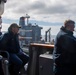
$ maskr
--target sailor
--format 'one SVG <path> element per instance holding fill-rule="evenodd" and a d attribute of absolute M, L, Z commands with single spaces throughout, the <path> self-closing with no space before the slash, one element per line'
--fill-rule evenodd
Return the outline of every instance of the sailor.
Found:
<path fill-rule="evenodd" d="M 9 32 L 4 33 L 4 34 L 1 40 L 2 48 L 2 50 L 4 50 L 8 52 L 10 57 L 9 58 L 9 64 L 11 64 L 9 67 L 9 69 L 10 75 L 19 75 L 19 72 L 22 67 L 24 67 L 24 65 L 28 62 L 29 58 L 30 57 L 26 54 L 24 52 L 20 47 L 19 42 L 19 37 L 18 32 L 20 27 L 18 27 L 20 26 L 15 23 L 13 23 L 9 26 L 8 31 Z"/>
<path fill-rule="evenodd" d="M 60 28 L 60 30 L 56 37 L 54 50 L 53 54 L 54 62 L 54 71 L 55 75 L 76 75 L 76 39 L 73 35 L 73 33 L 75 26 L 75 22 L 72 20 L 67 20 L 63 23 L 65 24 Z"/>

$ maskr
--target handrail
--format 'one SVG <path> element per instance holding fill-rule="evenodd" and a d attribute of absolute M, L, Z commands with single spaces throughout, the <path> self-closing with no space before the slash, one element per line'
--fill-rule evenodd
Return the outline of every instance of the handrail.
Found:
<path fill-rule="evenodd" d="M 9 60 L 9 53 L 6 51 L 4 51 L 0 50 L 0 55 L 1 55 Z"/>
<path fill-rule="evenodd" d="M 6 51 L 4 51 L 0 50 L 0 54 L 2 57 L 2 61 L 4 61 L 0 63 L 4 65 L 2 65 L 3 69 L 4 75 L 9 75 L 8 67 L 9 61 L 9 53 Z"/>
<path fill-rule="evenodd" d="M 54 45 L 49 44 L 45 44 L 35 43 L 31 43 L 30 46 L 40 46 L 50 48 L 54 48 Z"/>

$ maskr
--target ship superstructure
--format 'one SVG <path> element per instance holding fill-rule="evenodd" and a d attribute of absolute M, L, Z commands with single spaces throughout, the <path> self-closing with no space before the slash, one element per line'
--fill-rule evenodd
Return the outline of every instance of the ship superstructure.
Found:
<path fill-rule="evenodd" d="M 41 40 L 41 31 L 42 27 L 39 27 L 39 26 L 35 24 L 35 25 L 30 24 L 32 23 L 28 23 L 28 18 L 27 21 L 27 26 L 25 23 L 25 18 L 27 17 L 22 17 L 24 16 L 20 17 L 19 25 L 21 26 L 20 30 L 19 34 L 20 32 L 20 36 L 25 37 L 25 40 L 22 42 L 26 45 L 29 45 L 31 43 L 37 42 Z"/>

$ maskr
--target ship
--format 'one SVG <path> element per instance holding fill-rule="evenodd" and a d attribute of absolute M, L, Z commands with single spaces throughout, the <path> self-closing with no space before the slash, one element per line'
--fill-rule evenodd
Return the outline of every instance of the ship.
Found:
<path fill-rule="evenodd" d="M 35 23 L 36 24 L 29 23 L 29 19 L 30 17 L 27 13 L 26 16 L 24 16 L 20 17 L 19 22 L 19 26 L 21 27 L 19 31 L 19 35 L 22 37 L 24 37 L 24 40 L 21 40 L 21 45 L 24 46 L 29 46 L 30 43 L 48 43 L 46 42 L 51 43 L 51 28 L 49 28 L 49 29 L 45 31 L 45 35 L 43 36 L 46 38 L 42 39 L 43 34 L 42 36 L 41 31 L 43 28 L 44 27 L 41 27 Z M 26 21 L 28 23 L 25 23 L 25 19 Z"/>
<path fill-rule="evenodd" d="M 43 29 L 43 28 L 39 26 L 35 23 L 34 25 L 28 22 L 28 18 L 30 17 L 26 16 L 27 17 L 22 16 L 21 18 L 20 16 L 19 23 L 20 28 L 21 27 L 19 31 L 19 34 L 20 36 L 25 38 L 22 42 L 21 40 L 22 45 L 26 45 L 26 46 L 30 44 L 31 43 L 35 43 L 40 41 L 41 39 L 41 35 L 42 37 L 41 33 L 41 29 Z M 25 24 L 25 18 L 27 18 L 27 24 Z"/>

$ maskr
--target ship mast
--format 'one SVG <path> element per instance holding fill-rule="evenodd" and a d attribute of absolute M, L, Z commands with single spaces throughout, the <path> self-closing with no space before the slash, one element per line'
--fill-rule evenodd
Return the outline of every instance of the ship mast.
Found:
<path fill-rule="evenodd" d="M 29 19 L 30 17 L 27 13 L 25 17 L 27 20 L 27 24 L 28 26 Z"/>

